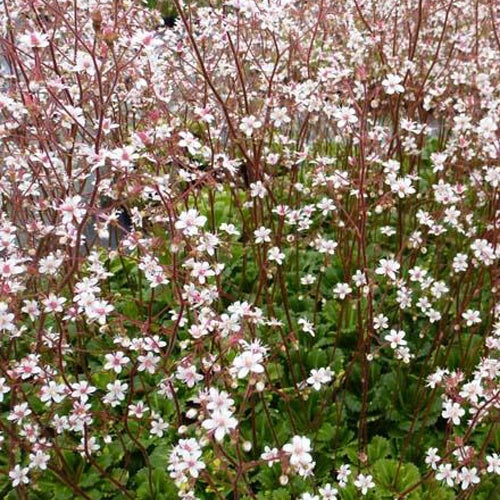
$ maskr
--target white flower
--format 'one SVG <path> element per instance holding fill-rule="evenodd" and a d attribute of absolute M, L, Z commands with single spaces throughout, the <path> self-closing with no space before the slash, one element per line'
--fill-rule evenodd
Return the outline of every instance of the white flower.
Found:
<path fill-rule="evenodd" d="M 304 492 L 300 497 L 300 500 L 320 500 L 320 497 L 317 495 L 312 494 L 308 492 Z"/>
<path fill-rule="evenodd" d="M 384 338 L 388 343 L 389 341 L 391 349 L 395 349 L 399 346 L 402 346 L 407 345 L 407 341 L 403 339 L 406 335 L 404 331 L 400 330 L 396 330 L 392 329 L 389 334 L 387 334 Z"/>
<path fill-rule="evenodd" d="M 254 131 L 258 129 L 262 126 L 262 122 L 258 120 L 255 116 L 251 115 L 243 118 L 240 124 L 240 130 L 244 132 L 247 137 L 251 137 L 253 135 Z"/>
<path fill-rule="evenodd" d="M 450 400 L 443 401 L 443 406 L 442 417 L 450 421 L 455 425 L 460 425 L 460 418 L 465 415 L 465 410 L 457 403 L 455 403 Z"/>
<path fill-rule="evenodd" d="M 339 283 L 334 287 L 333 292 L 334 296 L 342 300 L 348 295 L 352 292 L 352 288 L 350 287 L 348 283 Z"/>
<path fill-rule="evenodd" d="M 92 386 L 86 381 L 84 381 L 75 383 L 71 385 L 72 391 L 71 396 L 76 399 L 79 399 L 81 403 L 85 403 L 88 399 L 90 394 L 96 391 L 96 388 Z"/>
<path fill-rule="evenodd" d="M 337 500 L 337 497 L 338 491 L 336 488 L 332 487 L 330 483 L 328 483 L 323 487 L 318 489 L 321 496 L 322 500 Z"/>
<path fill-rule="evenodd" d="M 281 107 L 279 108 L 274 108 L 272 112 L 271 113 L 270 117 L 276 127 L 279 127 L 284 124 L 290 123 L 291 119 L 288 115 L 288 112 L 286 107 Z"/>
<path fill-rule="evenodd" d="M 196 209 L 190 209 L 183 212 L 179 215 L 178 219 L 175 224 L 175 228 L 181 231 L 187 236 L 194 236 L 198 234 L 200 228 L 204 226 L 207 220 L 205 216 L 199 214 Z"/>
<path fill-rule="evenodd" d="M 380 314 L 375 317 L 374 316 L 373 325 L 374 329 L 377 330 L 382 329 L 386 329 L 389 325 L 388 321 L 389 321 L 387 317 L 382 314 Z"/>
<path fill-rule="evenodd" d="M 392 95 L 396 93 L 399 94 L 404 92 L 404 88 L 401 83 L 403 79 L 398 75 L 394 74 L 388 74 L 386 78 L 382 82 L 385 91 L 388 95 Z"/>
<path fill-rule="evenodd" d="M 358 269 L 352 277 L 352 279 L 356 287 L 360 287 L 365 285 L 367 284 L 366 277 L 365 273 L 362 271 Z"/>
<path fill-rule="evenodd" d="M 340 467 L 337 471 L 337 480 L 339 483 L 340 488 L 344 488 L 346 485 L 348 478 L 352 471 L 350 469 L 350 465 L 346 464 L 344 464 L 340 466 Z"/>
<path fill-rule="evenodd" d="M 202 427 L 213 433 L 216 441 L 222 441 L 225 435 L 229 433 L 232 429 L 235 429 L 238 423 L 236 419 L 232 416 L 232 412 L 226 409 L 219 410 L 215 410 L 210 416 L 210 417 L 202 422 Z"/>
<path fill-rule="evenodd" d="M 315 332 L 313 323 L 308 320 L 304 318 L 299 318 L 297 322 L 302 327 L 302 331 L 309 334 L 313 337 L 315 337 Z"/>
<path fill-rule="evenodd" d="M 53 402 L 58 403 L 62 401 L 65 397 L 65 386 L 61 384 L 58 384 L 54 381 L 49 381 L 48 384 L 41 387 L 41 392 L 40 401 L 50 404 Z"/>
<path fill-rule="evenodd" d="M 412 182 L 410 177 L 406 176 L 407 177 L 398 177 L 394 179 L 390 179 L 390 186 L 393 193 L 397 194 L 400 199 L 404 198 L 408 196 L 416 193 L 416 189 L 412 186 Z"/>
<path fill-rule="evenodd" d="M 120 382 L 119 380 L 116 380 L 112 383 L 108 383 L 106 387 L 109 392 L 104 396 L 103 401 L 104 403 L 109 404 L 113 407 L 118 406 L 125 398 L 125 394 L 128 388 L 128 384 Z"/>
<path fill-rule="evenodd" d="M 10 392 L 10 387 L 7 385 L 6 380 L 6 379 L 2 377 L 0 379 L 0 403 L 2 403 L 4 399 L 4 394 L 6 394 Z"/>
<path fill-rule="evenodd" d="M 487 455 L 486 458 L 487 464 L 488 462 L 487 472 L 492 473 L 496 473 L 494 474 L 500 475 L 500 456 L 496 453 L 491 454 L 493 455 Z"/>
<path fill-rule="evenodd" d="M 463 314 L 462 312 L 462 317 L 466 322 L 466 326 L 471 326 L 475 324 L 481 323 L 481 320 L 479 311 L 471 309 L 466 310 Z"/>
<path fill-rule="evenodd" d="M 360 489 L 363 496 L 367 494 L 368 490 L 368 489 L 374 488 L 375 484 L 372 479 L 373 479 L 371 475 L 367 475 L 359 474 L 356 478 L 354 482 L 354 485 L 359 489 Z"/>
<path fill-rule="evenodd" d="M 256 198 L 257 197 L 261 199 L 262 199 L 266 196 L 267 192 L 267 190 L 262 181 L 257 181 L 251 184 L 250 185 L 250 194 L 252 198 Z"/>
<path fill-rule="evenodd" d="M 42 470 L 47 470 L 47 464 L 50 459 L 50 455 L 46 453 L 45 454 L 42 450 L 38 450 L 34 453 L 30 453 L 29 458 L 30 462 L 29 467 L 31 469 L 36 468 Z"/>
<path fill-rule="evenodd" d="M 187 148 L 189 153 L 194 156 L 194 155 L 198 154 L 201 148 L 201 144 L 199 140 L 195 136 L 189 132 L 183 132 L 178 133 L 181 139 L 178 144 L 181 147 Z"/>
<path fill-rule="evenodd" d="M 105 355 L 106 363 L 104 366 L 104 370 L 114 370 L 118 374 L 122 372 L 123 366 L 130 362 L 130 358 L 129 358 L 121 351 L 117 351 L 117 352 Z"/>
<path fill-rule="evenodd" d="M 432 469 L 436 470 L 437 466 L 437 464 L 441 459 L 439 455 L 437 454 L 438 450 L 437 448 L 429 448 L 426 453 L 425 463 L 431 466 Z"/>
<path fill-rule="evenodd" d="M 354 124 L 358 122 L 358 118 L 356 115 L 356 111 L 352 108 L 347 106 L 343 106 L 336 109 L 334 116 L 335 116 L 337 125 L 339 128 L 343 128 L 349 124 Z"/>
<path fill-rule="evenodd" d="M 457 471 L 453 469 L 451 464 L 440 464 L 438 468 L 438 472 L 436 474 L 436 479 L 439 481 L 445 481 L 449 487 L 453 487 L 455 480 L 457 476 Z"/>
<path fill-rule="evenodd" d="M 396 280 L 396 275 L 399 271 L 400 265 L 396 260 L 392 259 L 386 259 L 384 258 L 379 261 L 379 267 L 375 271 L 376 274 L 383 275 L 388 277 L 393 280 Z"/>
<path fill-rule="evenodd" d="M 271 230 L 262 226 L 255 230 L 254 231 L 255 243 L 257 244 L 269 242 L 272 240 L 269 236 L 271 234 Z"/>
<path fill-rule="evenodd" d="M 321 386 L 330 382 L 331 382 L 333 374 L 332 370 L 328 367 L 326 368 L 312 369 L 310 373 L 310 377 L 307 379 L 307 383 L 313 387 L 316 391 L 320 390 Z"/>
<path fill-rule="evenodd" d="M 236 371 L 238 378 L 244 378 L 250 373 L 260 374 L 264 372 L 264 368 L 261 363 L 263 360 L 263 355 L 259 352 L 245 351 L 236 357 L 233 361 L 233 366 Z"/>
<path fill-rule="evenodd" d="M 275 261 L 278 265 L 282 265 L 285 254 L 281 252 L 279 248 L 275 246 L 268 250 L 267 256 L 270 261 Z"/>
<path fill-rule="evenodd" d="M 459 272 L 463 272 L 467 269 L 468 265 L 468 258 L 466 254 L 458 253 L 454 258 L 452 264 L 453 270 L 458 273 Z"/>
<path fill-rule="evenodd" d="M 306 466 L 314 462 L 310 453 L 311 449 L 311 442 L 309 438 L 295 435 L 290 443 L 284 445 L 282 449 L 286 453 L 290 455 L 289 461 L 291 466 L 296 467 L 300 474 Z"/>
<path fill-rule="evenodd" d="M 477 468 L 473 467 L 472 468 L 468 468 L 464 466 L 460 470 L 458 474 L 458 480 L 461 484 L 461 489 L 464 490 L 468 489 L 469 487 L 479 483 L 480 479 L 477 473 Z"/>
<path fill-rule="evenodd" d="M 20 465 L 16 465 L 13 469 L 9 471 L 9 476 L 11 480 L 14 487 L 16 487 L 21 484 L 29 484 L 29 476 L 28 478 L 29 468 L 27 467 L 23 468 L 22 469 Z"/>
<path fill-rule="evenodd" d="M 167 423 L 160 417 L 157 415 L 153 415 L 154 418 L 151 422 L 150 434 L 155 435 L 161 438 L 164 434 L 164 431 L 169 427 Z"/>

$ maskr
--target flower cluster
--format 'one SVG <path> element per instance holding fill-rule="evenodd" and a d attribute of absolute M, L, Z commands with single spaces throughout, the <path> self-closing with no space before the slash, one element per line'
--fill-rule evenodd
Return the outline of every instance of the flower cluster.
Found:
<path fill-rule="evenodd" d="M 175 20 L 134 0 L 3 0 L 0 10 L 0 427 L 2 495 L 54 497 L 104 498 L 111 497 L 253 498 L 257 494 L 309 499 L 448 495 L 444 487 L 483 497 L 493 494 L 500 465 L 495 435 L 500 398 L 500 312 L 498 264 L 500 257 L 499 154 L 500 65 L 498 38 L 491 2 L 467 0 L 306 2 L 294 0 L 171 1 Z"/>

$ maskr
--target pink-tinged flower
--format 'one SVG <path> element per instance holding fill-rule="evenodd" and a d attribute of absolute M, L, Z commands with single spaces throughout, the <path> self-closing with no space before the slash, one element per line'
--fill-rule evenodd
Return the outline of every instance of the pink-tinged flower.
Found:
<path fill-rule="evenodd" d="M 6 379 L 2 377 L 0 379 L 0 403 L 2 403 L 4 399 L 4 395 L 10 392 L 10 387 L 7 385 L 6 380 Z"/>
<path fill-rule="evenodd" d="M 9 414 L 7 418 L 8 420 L 19 424 L 28 416 L 33 412 L 28 408 L 28 403 L 24 402 L 14 406 L 12 410 Z"/>
<path fill-rule="evenodd" d="M 444 401 L 443 406 L 442 417 L 446 419 L 450 422 L 450 421 L 455 425 L 459 425 L 461 417 L 465 416 L 465 410 L 461 407 L 459 403 L 456 403 L 450 400 L 446 400 L 448 401 Z"/>
<path fill-rule="evenodd" d="M 191 273 L 192 277 L 198 280 L 198 282 L 202 285 L 206 283 L 207 278 L 215 276 L 215 271 L 211 268 L 209 263 L 204 261 L 205 262 L 193 262 Z"/>
<path fill-rule="evenodd" d="M 384 338 L 386 341 L 390 343 L 390 348 L 395 349 L 399 347 L 397 346 L 402 346 L 407 345 L 407 341 L 403 339 L 406 335 L 404 331 L 400 330 L 396 330 L 392 329 L 389 334 L 387 334 Z"/>
<path fill-rule="evenodd" d="M 165 430 L 170 426 L 163 419 L 157 415 L 153 415 L 154 418 L 151 422 L 150 434 L 153 435 L 160 437 L 160 438 L 163 437 Z"/>
<path fill-rule="evenodd" d="M 129 406 L 128 415 L 135 418 L 141 419 L 149 410 L 149 408 L 141 401 L 140 401 L 136 404 L 130 404 Z"/>
<path fill-rule="evenodd" d="M 239 422 L 232 416 L 232 412 L 226 409 L 221 410 L 216 410 L 212 412 L 208 419 L 204 420 L 202 423 L 202 427 L 208 431 L 213 433 L 216 441 L 222 441 L 225 435 L 230 433 L 231 430 L 236 428 Z"/>
<path fill-rule="evenodd" d="M 471 309 L 469 309 L 462 313 L 462 318 L 466 321 L 466 325 L 468 326 L 472 326 L 475 324 L 477 324 L 481 323 L 481 320 L 479 311 Z"/>
<path fill-rule="evenodd" d="M 121 351 L 117 351 L 117 352 L 105 355 L 106 364 L 104 366 L 104 370 L 114 370 L 118 374 L 122 372 L 123 366 L 129 363 L 130 359 Z"/>
<path fill-rule="evenodd" d="M 51 380 L 45 385 L 41 387 L 40 394 L 40 400 L 48 404 L 57 403 L 61 402 L 66 396 L 65 386 L 61 384 L 57 384 L 56 382 Z"/>
<path fill-rule="evenodd" d="M 400 84 L 403 80 L 399 75 L 393 74 L 388 74 L 386 78 L 382 82 L 385 91 L 388 95 L 399 94 L 404 93 L 404 87 Z"/>
<path fill-rule="evenodd" d="M 457 476 L 457 471 L 453 469 L 451 464 L 447 463 L 448 464 L 440 464 L 438 468 L 438 472 L 436 474 L 436 479 L 439 481 L 444 481 L 449 487 L 453 487 Z"/>
<path fill-rule="evenodd" d="M 255 374 L 259 374 L 264 372 L 264 368 L 262 364 L 263 359 L 263 355 L 258 352 L 246 351 L 236 357 L 233 361 L 233 368 L 235 369 L 238 378 L 245 378 L 250 373 Z"/>
<path fill-rule="evenodd" d="M 43 48 L 49 46 L 49 40 L 47 35 L 38 31 L 33 31 L 24 34 L 19 37 L 19 41 L 21 46 L 27 49 L 30 48 Z"/>
<path fill-rule="evenodd" d="M 139 372 L 146 371 L 151 374 L 155 373 L 156 369 L 156 366 L 160 360 L 160 356 L 155 356 L 153 352 L 148 352 L 147 354 L 138 356 L 138 360 L 139 364 L 137 368 Z"/>
<path fill-rule="evenodd" d="M 41 450 L 37 450 L 36 452 L 30 453 L 29 458 L 30 463 L 29 464 L 29 469 L 34 469 L 47 470 L 47 465 L 50 459 L 50 455 Z"/>
<path fill-rule="evenodd" d="M 348 125 L 352 125 L 358 122 L 358 118 L 354 109 L 350 107 L 346 106 L 342 106 L 336 110 L 334 115 L 336 119 L 337 126 L 340 128 L 344 128 Z"/>
<path fill-rule="evenodd" d="M 63 312 L 63 305 L 67 299 L 63 297 L 57 297 L 54 293 L 50 293 L 48 297 L 42 301 L 45 307 L 45 313 L 59 312 Z"/>
<path fill-rule="evenodd" d="M 392 259 L 386 259 L 384 258 L 379 261 L 379 267 L 375 271 L 376 274 L 386 276 L 392 280 L 396 280 L 396 275 L 399 271 L 400 265 L 396 260 Z"/>
<path fill-rule="evenodd" d="M 262 122 L 252 115 L 243 118 L 240 124 L 240 129 L 247 137 L 251 137 L 253 135 L 254 131 L 262 127 Z"/>
<path fill-rule="evenodd" d="M 477 468 L 475 467 L 469 468 L 464 466 L 460 470 L 458 474 L 457 479 L 461 484 L 461 489 L 464 490 L 468 489 L 470 486 L 474 486 L 480 482 L 480 479 L 477 473 Z"/>
<path fill-rule="evenodd" d="M 296 469 L 300 476 L 306 476 L 311 474 L 314 463 L 311 453 L 311 442 L 309 438 L 297 435 L 293 437 L 291 442 L 284 445 L 282 449 L 285 453 L 289 455 L 289 459 L 290 465 Z"/>
<path fill-rule="evenodd" d="M 279 248 L 275 246 L 268 250 L 268 251 L 267 255 L 269 260 L 272 261 L 276 262 L 278 265 L 282 265 L 285 254 L 281 252 Z"/>
<path fill-rule="evenodd" d="M 107 320 L 107 316 L 114 310 L 114 306 L 110 304 L 104 299 L 94 299 L 85 309 L 85 313 L 89 321 L 96 321 L 100 325 L 105 325 Z"/>
<path fill-rule="evenodd" d="M 176 378 L 186 383 L 187 387 L 190 388 L 194 387 L 199 381 L 203 380 L 203 375 L 196 373 L 196 368 L 193 364 L 188 366 L 178 365 L 176 372 Z"/>
<path fill-rule="evenodd" d="M 485 457 L 488 465 L 487 468 L 487 472 L 492 473 L 496 473 L 494 474 L 500 475 L 500 456 L 496 453 L 491 454 L 493 455 L 488 455 Z"/>
<path fill-rule="evenodd" d="M 90 395 L 96 391 L 96 387 L 92 386 L 86 381 L 77 382 L 72 384 L 71 388 L 72 390 L 71 395 L 74 399 L 78 399 L 82 403 L 86 403 L 88 400 Z"/>
<path fill-rule="evenodd" d="M 189 209 L 179 215 L 178 219 L 175 224 L 175 228 L 181 231 L 187 236 L 194 236 L 199 233 L 199 229 L 205 225 L 207 218 L 199 213 L 196 209 Z"/>
<path fill-rule="evenodd" d="M 11 480 L 13 486 L 16 487 L 22 484 L 29 484 L 30 481 L 28 475 L 29 471 L 28 467 L 23 468 L 19 465 L 16 465 L 13 469 L 9 471 L 9 477 Z"/>
<path fill-rule="evenodd" d="M 354 484 L 361 492 L 364 497 L 368 493 L 368 489 L 374 488 L 375 484 L 371 475 L 369 475 L 359 474 L 356 478 L 354 482 Z"/>
<path fill-rule="evenodd" d="M 168 468 L 173 478 L 177 480 L 187 480 L 187 474 L 195 479 L 199 477 L 199 473 L 207 467 L 201 458 L 202 452 L 200 445 L 195 439 L 191 438 L 192 439 L 181 439 L 172 451 L 169 457 L 169 464 Z"/>

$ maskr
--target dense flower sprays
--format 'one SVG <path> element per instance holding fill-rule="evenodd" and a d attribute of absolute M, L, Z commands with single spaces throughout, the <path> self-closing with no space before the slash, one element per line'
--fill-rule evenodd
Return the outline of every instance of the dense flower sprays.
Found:
<path fill-rule="evenodd" d="M 3 68 L 0 78 L 0 441 L 1 495 L 8 496 L 14 487 L 22 497 L 135 498 L 352 498 L 358 495 L 397 498 L 457 495 L 491 495 L 500 469 L 494 435 L 499 402 L 499 229 L 498 188 L 499 45 L 492 2 L 471 0 L 346 1 L 240 0 L 205 2 L 174 1 L 179 17 L 172 28 L 165 27 L 160 14 L 132 0 L 4 0 L 0 7 L 0 38 Z"/>

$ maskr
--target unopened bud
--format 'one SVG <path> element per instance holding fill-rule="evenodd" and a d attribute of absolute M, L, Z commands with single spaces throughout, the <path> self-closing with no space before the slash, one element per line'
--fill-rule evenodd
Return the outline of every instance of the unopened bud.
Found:
<path fill-rule="evenodd" d="M 100 33 L 102 25 L 102 16 L 100 11 L 98 10 L 94 10 L 91 15 L 92 25 L 96 33 Z"/>
<path fill-rule="evenodd" d="M 288 484 L 289 480 L 288 476 L 284 475 L 282 475 L 279 477 L 279 481 L 282 486 L 284 486 Z"/>

